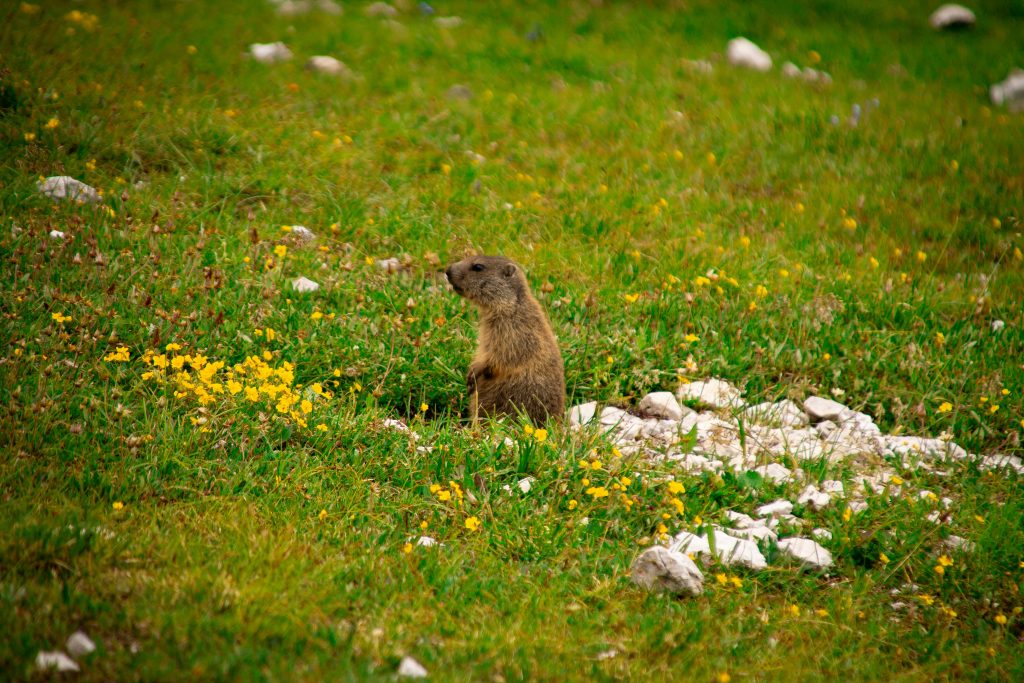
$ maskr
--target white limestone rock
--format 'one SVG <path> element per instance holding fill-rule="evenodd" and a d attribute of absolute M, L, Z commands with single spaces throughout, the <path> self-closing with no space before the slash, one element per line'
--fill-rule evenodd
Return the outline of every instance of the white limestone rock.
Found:
<path fill-rule="evenodd" d="M 79 630 L 70 635 L 65 644 L 66 651 L 74 658 L 79 659 L 90 654 L 96 650 L 96 645 L 83 631 Z"/>
<path fill-rule="evenodd" d="M 50 230 L 49 235 L 50 239 L 55 240 L 63 240 L 66 238 L 66 234 L 64 232 L 57 230 Z"/>
<path fill-rule="evenodd" d="M 998 319 L 996 319 L 991 322 L 990 328 L 993 333 L 997 333 L 1001 331 L 1005 326 L 1005 321 Z"/>
<path fill-rule="evenodd" d="M 844 493 L 844 486 L 842 482 L 837 480 L 824 480 L 820 487 L 821 491 L 830 494 L 835 494 L 841 497 Z"/>
<path fill-rule="evenodd" d="M 398 677 L 417 678 L 425 678 L 429 675 L 427 670 L 416 660 L 409 656 L 405 656 L 400 662 L 397 672 Z"/>
<path fill-rule="evenodd" d="M 287 61 L 292 59 L 293 55 L 289 48 L 282 42 L 278 42 L 262 44 L 260 43 L 254 43 L 249 46 L 249 52 L 252 58 L 256 61 L 265 64 L 272 64 Z"/>
<path fill-rule="evenodd" d="M 837 423 L 841 421 L 841 416 L 852 411 L 846 406 L 830 399 L 814 396 L 805 399 L 803 406 L 804 410 L 811 419 L 812 422 L 819 422 L 827 420 L 832 421 Z"/>
<path fill-rule="evenodd" d="M 634 561 L 631 567 L 631 579 L 637 585 L 650 591 L 658 590 L 681 595 L 697 596 L 703 592 L 703 574 L 694 562 L 685 554 L 659 546 L 653 546 L 643 551 Z"/>
<path fill-rule="evenodd" d="M 292 286 L 293 290 L 301 293 L 305 293 L 317 291 L 321 285 L 303 276 L 292 280 Z"/>
<path fill-rule="evenodd" d="M 793 480 L 793 476 L 791 470 L 778 463 L 770 463 L 770 464 L 757 467 L 753 470 L 760 474 L 765 479 L 775 484 L 782 484 Z"/>
<path fill-rule="evenodd" d="M 55 670 L 58 672 L 78 672 L 80 669 L 77 663 L 61 651 L 40 651 L 37 655 L 35 662 L 36 669 L 43 672 Z"/>
<path fill-rule="evenodd" d="M 715 378 L 704 381 L 698 381 L 680 385 L 676 392 L 676 397 L 681 401 L 689 400 L 696 401 L 714 408 L 737 408 L 743 406 L 742 394 L 737 388 L 725 381 Z"/>
<path fill-rule="evenodd" d="M 786 61 L 781 68 L 783 75 L 789 78 L 796 78 L 802 76 L 802 70 L 792 62 Z"/>
<path fill-rule="evenodd" d="M 985 456 L 979 463 L 980 468 L 986 470 L 1001 470 L 1003 469 L 1015 471 L 1019 474 L 1024 474 L 1024 463 L 1021 458 L 1017 456 L 1005 455 L 1000 454 L 998 455 Z"/>
<path fill-rule="evenodd" d="M 625 411 L 616 407 L 608 406 L 602 410 L 599 417 L 600 425 L 612 427 L 617 425 L 628 415 Z"/>
<path fill-rule="evenodd" d="M 831 501 L 831 496 L 827 493 L 820 490 L 814 484 L 808 484 L 797 499 L 797 504 L 807 505 L 814 510 L 820 510 L 828 506 Z"/>
<path fill-rule="evenodd" d="M 992 103 L 997 106 L 1007 106 L 1011 112 L 1017 112 L 1024 111 L 1024 69 L 1013 69 L 1004 81 L 991 85 L 989 92 Z"/>
<path fill-rule="evenodd" d="M 596 401 L 586 403 L 577 405 L 571 408 L 569 414 L 569 421 L 571 426 L 582 426 L 587 424 L 593 420 L 598 405 Z"/>
<path fill-rule="evenodd" d="M 727 48 L 727 59 L 731 64 L 764 72 L 769 71 L 772 67 L 772 60 L 769 54 L 744 37 L 738 37 L 729 41 Z"/>
<path fill-rule="evenodd" d="M 641 399 L 638 408 L 641 412 L 655 417 L 669 420 L 678 421 L 682 419 L 684 415 L 684 409 L 678 402 L 672 392 L 665 391 L 649 393 Z"/>
<path fill-rule="evenodd" d="M 761 403 L 750 407 L 743 411 L 742 415 L 746 420 L 759 424 L 778 424 L 784 426 L 800 428 L 808 425 L 808 418 L 805 412 L 794 402 L 788 399 L 782 401 Z"/>
<path fill-rule="evenodd" d="M 914 456 L 922 458 L 943 458 L 962 459 L 968 457 L 968 453 L 956 443 L 937 438 L 931 438 L 912 436 L 899 436 L 885 435 L 880 437 L 880 448 L 883 453 L 890 453 L 902 456 Z"/>
<path fill-rule="evenodd" d="M 781 553 L 801 563 L 806 567 L 817 569 L 826 569 L 833 565 L 832 555 L 828 551 L 814 540 L 801 537 L 793 537 L 780 540 L 777 545 Z"/>
<path fill-rule="evenodd" d="M 99 193 L 96 189 L 70 176 L 52 176 L 38 182 L 36 186 L 39 192 L 55 201 L 74 201 L 80 203 L 95 203 L 101 200 Z"/>
<path fill-rule="evenodd" d="M 969 28 L 974 26 L 976 22 L 975 14 L 970 10 L 962 5 L 954 4 L 944 4 L 932 13 L 929 19 L 930 24 L 935 30 L 965 28 Z"/>
<path fill-rule="evenodd" d="M 819 541 L 831 541 L 833 537 L 832 532 L 826 529 L 820 528 L 814 528 L 811 533 L 812 536 Z"/>
<path fill-rule="evenodd" d="M 434 547 L 439 545 L 436 539 L 432 537 L 428 536 L 421 536 L 416 540 L 416 545 L 422 547 Z"/>
<path fill-rule="evenodd" d="M 376 261 L 376 264 L 379 269 L 389 273 L 398 273 L 402 268 L 401 262 L 396 256 L 384 259 L 380 259 Z"/>
<path fill-rule="evenodd" d="M 738 538 L 720 530 L 714 530 L 706 537 L 698 536 L 689 532 L 682 532 L 676 535 L 669 548 L 686 553 L 705 554 L 715 557 L 725 565 L 738 565 L 757 570 L 767 568 L 767 562 L 754 541 Z"/>
<path fill-rule="evenodd" d="M 345 79 L 350 79 L 354 78 L 354 72 L 345 64 L 339 60 L 331 56 L 318 55 L 309 58 L 306 64 L 306 68 L 311 71 L 325 74 Z"/>
<path fill-rule="evenodd" d="M 379 18 L 392 18 L 398 15 L 398 10 L 393 6 L 384 2 L 374 2 L 366 7 L 365 12 L 367 16 Z"/>
<path fill-rule="evenodd" d="M 780 499 L 770 503 L 759 507 L 755 510 L 755 514 L 759 517 L 769 517 L 787 515 L 791 513 L 794 507 L 793 503 L 785 499 Z"/>

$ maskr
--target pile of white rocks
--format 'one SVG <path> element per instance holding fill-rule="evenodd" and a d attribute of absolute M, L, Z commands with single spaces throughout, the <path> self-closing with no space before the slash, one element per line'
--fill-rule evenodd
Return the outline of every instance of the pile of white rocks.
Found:
<path fill-rule="evenodd" d="M 973 457 L 950 439 L 884 434 L 871 417 L 831 399 L 812 396 L 799 405 L 791 400 L 746 405 L 739 388 L 715 378 L 681 385 L 676 392 L 655 392 L 644 396 L 633 413 L 610 405 L 599 410 L 596 401 L 571 408 L 570 423 L 576 429 L 602 429 L 624 454 L 641 454 L 653 460 L 666 459 L 678 462 L 686 473 L 754 471 L 773 484 L 792 488 L 795 500 L 781 499 L 759 507 L 750 515 L 735 511 L 726 512 L 727 525 L 706 527 L 705 536 L 681 531 L 664 547 L 659 544 L 644 551 L 633 564 L 632 577 L 641 586 L 694 595 L 702 590 L 703 578 L 694 558 L 760 570 L 769 566 L 763 550 L 775 548 L 777 560 L 815 570 L 827 570 L 834 562 L 825 545 L 832 539 L 829 530 L 813 529 L 803 536 L 806 521 L 792 513 L 796 506 L 816 511 L 840 502 L 854 514 L 868 509 L 868 495 L 902 495 L 897 472 L 918 469 L 944 474 L 943 467 Z M 811 461 L 845 465 L 856 473 L 849 481 L 811 480 L 798 464 Z M 977 459 L 981 468 L 1006 468 L 1024 474 L 1024 465 L 1017 456 L 992 455 Z M 928 516 L 934 523 L 942 523 L 947 517 L 938 509 Z M 947 509 L 954 501 L 942 498 L 938 505 Z M 917 491 L 918 497 L 934 497 L 929 491 Z M 797 463 L 793 470 L 778 461 Z M 680 448 L 682 442 L 692 443 L 692 449 Z"/>

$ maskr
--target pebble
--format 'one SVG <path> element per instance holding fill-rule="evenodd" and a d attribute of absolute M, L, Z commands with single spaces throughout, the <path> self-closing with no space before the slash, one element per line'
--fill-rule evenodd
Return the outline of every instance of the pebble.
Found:
<path fill-rule="evenodd" d="M 782 484 L 791 481 L 793 478 L 792 471 L 778 463 L 769 463 L 771 464 L 761 466 L 754 468 L 754 471 L 760 474 L 766 479 L 775 484 Z"/>
<path fill-rule="evenodd" d="M 383 2 L 374 2 L 366 7 L 365 12 L 367 16 L 382 18 L 391 18 L 397 16 L 398 10 L 390 4 Z"/>
<path fill-rule="evenodd" d="M 596 401 L 586 403 L 577 405 L 572 407 L 569 412 L 569 421 L 571 426 L 582 426 L 587 424 L 594 418 L 596 411 L 598 405 Z"/>
<path fill-rule="evenodd" d="M 302 276 L 292 281 L 292 286 L 293 290 L 302 293 L 312 292 L 317 291 L 320 287 L 320 285 L 314 281 Z"/>
<path fill-rule="evenodd" d="M 758 507 L 754 513 L 759 517 L 769 517 L 783 515 L 787 515 L 791 513 L 794 507 L 793 503 L 788 500 L 780 499 L 771 503 Z"/>
<path fill-rule="evenodd" d="M 1011 112 L 1017 112 L 1024 111 L 1024 70 L 1017 68 L 1012 70 L 1004 81 L 992 85 L 989 90 L 991 102 L 998 106 L 1006 105 Z"/>
<path fill-rule="evenodd" d="M 391 258 L 377 260 L 376 264 L 378 268 L 389 273 L 395 273 L 401 270 L 402 266 L 398 258 L 390 257 Z"/>
<path fill-rule="evenodd" d="M 975 26 L 976 18 L 973 12 L 964 6 L 956 4 L 947 4 L 940 7 L 932 13 L 929 19 L 930 24 L 935 30 L 965 28 L 969 28 Z"/>
<path fill-rule="evenodd" d="M 37 182 L 37 190 L 54 201 L 69 200 L 80 203 L 96 203 L 101 199 L 96 189 L 70 176 L 53 176 Z"/>
<path fill-rule="evenodd" d="M 814 484 L 808 484 L 796 500 L 797 504 L 807 505 L 814 510 L 820 510 L 828 506 L 832 499 L 829 494 L 820 490 Z"/>
<path fill-rule="evenodd" d="M 425 678 L 429 675 L 427 670 L 415 659 L 409 656 L 405 656 L 400 662 L 397 672 L 398 677 L 419 678 Z"/>
<path fill-rule="evenodd" d="M 814 396 L 808 398 L 804 401 L 803 408 L 813 422 L 829 421 L 836 422 L 840 421 L 840 417 L 846 413 L 852 411 L 844 405 L 830 399 Z"/>
<path fill-rule="evenodd" d="M 254 43 L 249 46 L 249 50 L 250 54 L 255 61 L 265 64 L 271 64 L 290 60 L 294 56 L 289 49 L 283 42 L 277 42 L 264 44 L 258 43 Z"/>
<path fill-rule="evenodd" d="M 772 60 L 769 54 L 748 39 L 739 36 L 729 41 L 727 48 L 727 59 L 731 64 L 764 72 L 772 69 Z"/>
<path fill-rule="evenodd" d="M 688 553 L 705 554 L 716 557 L 722 564 L 743 566 L 753 570 L 759 570 L 767 567 L 767 561 L 755 543 L 749 540 L 735 537 L 721 530 L 713 531 L 714 550 L 709 537 L 702 537 L 685 531 L 676 535 L 670 548 Z"/>
<path fill-rule="evenodd" d="M 694 562 L 685 554 L 659 546 L 653 546 L 643 551 L 633 562 L 630 573 L 631 579 L 635 584 L 650 591 L 658 590 L 681 595 L 697 596 L 703 592 L 703 574 Z"/>
<path fill-rule="evenodd" d="M 811 539 L 800 537 L 781 539 L 778 543 L 778 550 L 783 554 L 797 560 L 807 567 L 817 569 L 825 569 L 833 565 L 833 560 L 830 552 L 815 541 Z"/>
<path fill-rule="evenodd" d="M 72 657 L 76 658 L 80 658 L 92 653 L 96 650 L 96 644 L 83 631 L 79 630 L 70 635 L 65 644 L 65 648 Z"/>
<path fill-rule="evenodd" d="M 649 393 L 642 398 L 639 404 L 638 408 L 640 412 L 659 418 L 676 421 L 681 420 L 684 414 L 684 409 L 678 402 L 672 392 L 664 391 Z"/>
<path fill-rule="evenodd" d="M 61 651 L 40 651 L 37 655 L 35 662 L 36 668 L 40 671 L 44 671 L 55 670 L 59 672 L 78 672 L 80 669 L 77 663 Z"/>
<path fill-rule="evenodd" d="M 315 233 L 305 226 L 299 225 L 289 226 L 289 231 L 291 235 L 302 241 L 311 241 L 315 239 Z"/>
<path fill-rule="evenodd" d="M 306 68 L 313 72 L 322 73 L 347 79 L 353 78 L 354 74 L 348 66 L 339 60 L 331 56 L 317 55 L 309 58 L 306 64 Z"/>
<path fill-rule="evenodd" d="M 66 234 L 64 232 L 57 230 L 51 230 L 49 233 L 49 237 L 54 240 L 63 240 L 66 238 Z"/>
<path fill-rule="evenodd" d="M 680 385 L 676 392 L 676 397 L 681 401 L 689 400 L 698 402 L 713 408 L 730 408 L 741 407 L 743 404 L 741 391 L 729 383 L 716 378 L 712 378 L 705 381 L 698 381 Z"/>

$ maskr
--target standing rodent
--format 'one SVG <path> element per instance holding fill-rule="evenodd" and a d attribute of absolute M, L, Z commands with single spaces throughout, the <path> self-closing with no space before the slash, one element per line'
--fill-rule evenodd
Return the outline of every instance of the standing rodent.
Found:
<path fill-rule="evenodd" d="M 522 268 L 508 258 L 493 256 L 473 256 L 448 266 L 446 275 L 455 292 L 473 302 L 480 310 L 478 347 L 467 374 L 471 418 L 475 421 L 480 413 L 493 415 L 526 413 L 533 424 L 539 425 L 550 419 L 562 421 L 565 407 L 565 385 L 563 360 L 549 321 L 539 303 L 532 295 Z"/>

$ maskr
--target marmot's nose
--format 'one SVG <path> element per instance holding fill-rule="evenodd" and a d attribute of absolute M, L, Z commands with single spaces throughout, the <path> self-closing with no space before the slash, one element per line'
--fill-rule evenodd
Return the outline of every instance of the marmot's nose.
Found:
<path fill-rule="evenodd" d="M 450 284 L 452 281 L 452 266 L 449 266 L 445 271 L 446 278 Z"/>

